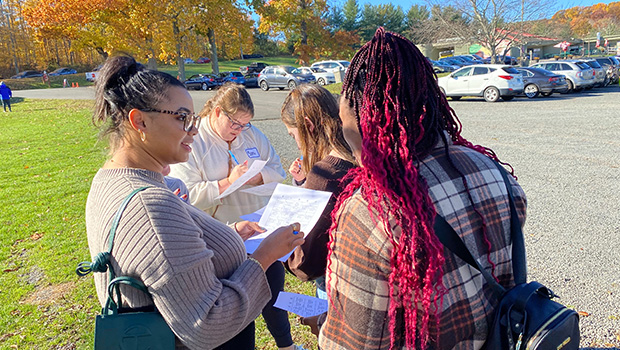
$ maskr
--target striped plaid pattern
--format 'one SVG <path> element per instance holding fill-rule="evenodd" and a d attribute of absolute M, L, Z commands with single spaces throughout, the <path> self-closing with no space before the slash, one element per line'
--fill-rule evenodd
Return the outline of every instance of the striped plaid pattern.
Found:
<path fill-rule="evenodd" d="M 328 264 L 328 280 L 331 290 L 329 311 L 319 339 L 321 350 L 348 349 L 357 350 L 390 348 L 390 338 L 388 312 L 389 298 L 388 276 L 391 270 L 390 261 L 392 246 L 387 240 L 381 223 L 373 222 L 367 203 L 358 192 L 351 198 L 342 209 L 334 239 L 333 253 Z M 443 146 L 436 149 L 420 166 L 420 174 L 425 179 L 437 212 L 453 227 L 482 266 L 492 271 L 486 255 L 495 263 L 495 274 L 503 286 L 513 286 L 512 273 L 510 235 L 510 212 L 506 189 L 499 171 L 489 158 L 468 148 L 450 145 L 450 158 L 465 177 L 469 191 L 469 196 L 461 176 L 448 161 Z M 489 325 L 492 321 L 494 308 L 497 302 L 481 274 L 446 249 L 443 282 L 448 292 L 443 301 L 439 324 L 439 335 L 432 328 L 430 349 L 479 349 L 484 343 Z M 526 198 L 519 185 L 511 178 L 516 207 L 522 225 L 525 219 Z M 487 236 L 491 244 L 491 252 L 487 249 L 482 236 L 482 222 L 479 215 L 474 210 L 474 206 L 484 218 Z M 401 329 L 402 320 L 399 313 L 397 329 Z M 399 333 L 397 349 L 402 347 Z"/>

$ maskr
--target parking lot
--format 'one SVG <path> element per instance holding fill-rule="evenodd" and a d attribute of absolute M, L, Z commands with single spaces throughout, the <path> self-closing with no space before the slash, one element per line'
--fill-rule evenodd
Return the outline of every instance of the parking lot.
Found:
<path fill-rule="evenodd" d="M 529 279 L 541 281 L 561 297 L 560 302 L 580 312 L 582 336 L 581 347 L 585 349 L 620 348 L 620 89 L 617 85 L 564 95 L 555 94 L 547 98 L 518 98 L 509 102 L 486 103 L 481 97 L 449 102 L 463 124 L 463 134 L 469 141 L 492 148 L 502 160 L 514 166 L 519 182 L 525 190 L 528 200 L 527 222 L 524 231 L 528 256 Z M 294 141 L 287 133 L 279 118 L 280 107 L 288 91 L 263 91 L 251 88 L 250 93 L 255 104 L 256 116 L 252 123 L 267 135 L 280 155 L 285 169 L 299 155 Z M 14 91 L 15 97 L 44 98 L 92 98 L 92 88 Z M 213 92 L 192 91 L 197 112 Z"/>

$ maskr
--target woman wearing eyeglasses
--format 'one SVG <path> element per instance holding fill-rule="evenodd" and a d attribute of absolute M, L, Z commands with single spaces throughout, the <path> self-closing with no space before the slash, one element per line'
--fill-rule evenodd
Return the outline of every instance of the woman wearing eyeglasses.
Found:
<path fill-rule="evenodd" d="M 168 74 L 147 69 L 129 56 L 116 56 L 106 61 L 97 80 L 95 109 L 92 122 L 102 127 L 102 134 L 109 136 L 111 156 L 93 178 L 86 205 L 86 222 L 89 248 L 92 257 L 108 250 L 108 238 L 113 219 L 121 204 L 133 190 L 147 186 L 127 203 L 116 230 L 110 260 L 115 276 L 129 276 L 146 284 L 150 296 L 139 290 L 124 286 L 120 288 L 123 306 L 133 309 L 155 307 L 177 337 L 177 349 L 254 349 L 254 321 L 270 298 L 270 291 L 264 270 L 303 241 L 302 236 L 293 234 L 299 223 L 280 229 L 268 237 L 248 259 L 241 236 L 251 234 L 255 228 L 248 222 L 227 226 L 198 209 L 181 201 L 163 182 L 166 165 L 188 161 L 201 120 L 194 115 L 192 99 L 182 83 Z M 97 273 L 94 278 L 99 301 L 104 306 L 107 296 L 108 273 Z"/>
<path fill-rule="evenodd" d="M 247 182 L 244 186 L 254 186 L 266 183 L 284 181 L 285 173 L 278 156 L 266 136 L 250 123 L 254 113 L 254 107 L 250 96 L 243 86 L 229 82 L 220 88 L 214 97 L 207 101 L 201 112 L 202 122 L 200 126 L 187 162 L 175 164 L 171 168 L 171 176 L 181 179 L 188 186 L 190 203 L 224 223 L 237 221 L 241 215 L 252 213 L 266 205 L 269 198 L 247 194 L 238 190 L 221 199 L 215 199 L 236 180 L 247 171 L 252 162 L 256 160 L 268 161 L 259 174 Z M 283 290 L 285 271 L 282 263 L 276 262 L 269 267 L 266 272 L 272 294 L 272 298 L 263 310 L 263 318 L 279 349 L 300 349 L 293 341 L 290 332 L 290 325 L 286 311 L 273 307 L 279 292 Z"/>
<path fill-rule="evenodd" d="M 203 119 L 198 131 L 189 160 L 172 166 L 170 175 L 181 179 L 188 186 L 190 203 L 223 222 L 231 222 L 238 221 L 240 216 L 254 212 L 267 204 L 268 198 L 247 194 L 238 190 L 221 199 L 215 199 L 236 180 L 246 172 L 253 161 L 264 160 L 268 162 L 257 176 L 247 182 L 245 186 L 254 186 L 266 183 L 283 181 L 286 175 L 279 158 L 266 136 L 250 123 L 254 115 L 254 107 L 250 96 L 243 86 L 229 82 L 220 88 L 214 97 L 207 102 L 199 114 Z"/>

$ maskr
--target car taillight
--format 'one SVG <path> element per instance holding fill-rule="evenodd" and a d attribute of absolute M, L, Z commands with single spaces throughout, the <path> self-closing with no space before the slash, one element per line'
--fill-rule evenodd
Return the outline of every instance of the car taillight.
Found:
<path fill-rule="evenodd" d="M 500 78 L 507 80 L 512 80 L 514 77 L 510 75 L 499 75 L 499 79 Z"/>
<path fill-rule="evenodd" d="M 549 78 L 549 82 L 553 82 L 559 80 L 559 78 L 555 77 L 551 77 L 553 78 Z"/>

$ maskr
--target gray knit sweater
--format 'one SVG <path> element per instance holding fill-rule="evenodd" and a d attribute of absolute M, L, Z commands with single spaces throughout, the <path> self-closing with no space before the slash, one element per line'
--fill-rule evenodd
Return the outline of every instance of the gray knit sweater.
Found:
<path fill-rule="evenodd" d="M 123 214 L 115 236 L 111 259 L 116 275 L 132 276 L 144 282 L 152 296 L 155 305 L 178 338 L 186 347 L 193 349 L 211 349 L 222 344 L 242 330 L 257 317 L 270 298 L 270 292 L 264 272 L 257 262 L 248 260 L 242 239 L 234 230 L 210 217 L 202 211 L 181 201 L 165 186 L 163 176 L 158 173 L 140 169 L 125 168 L 121 169 L 100 169 L 93 180 L 86 205 L 86 225 L 91 256 L 107 250 L 107 242 L 110 228 L 115 213 L 126 196 L 134 189 L 145 186 L 152 187 L 137 194 L 129 203 Z M 127 286 L 121 286 L 124 306 L 139 307 L 153 304 L 150 298 L 143 293 Z M 107 296 L 108 273 L 95 273 L 95 283 L 99 300 L 103 306 Z"/>

